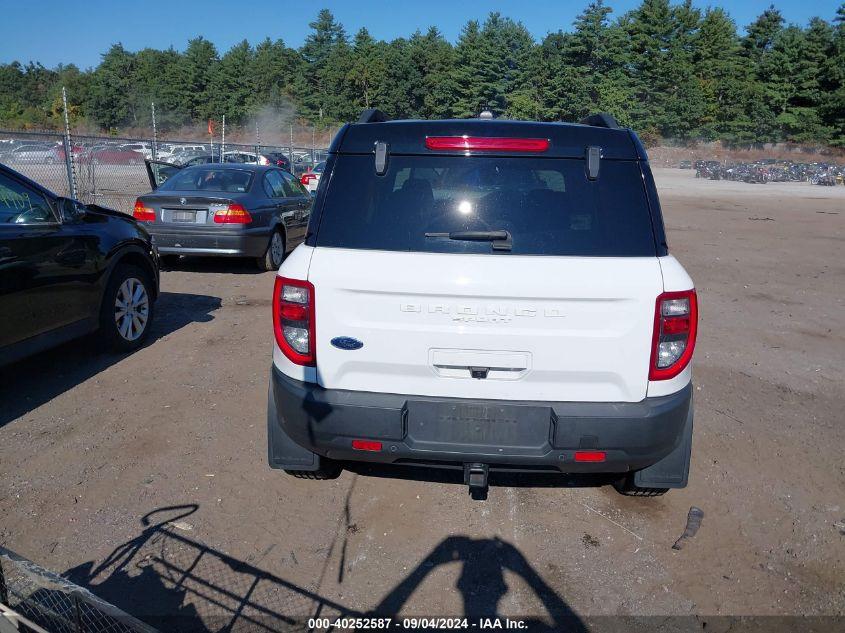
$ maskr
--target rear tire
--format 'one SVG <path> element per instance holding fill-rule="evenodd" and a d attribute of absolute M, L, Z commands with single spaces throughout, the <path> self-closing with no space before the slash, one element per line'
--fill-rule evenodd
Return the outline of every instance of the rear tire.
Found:
<path fill-rule="evenodd" d="M 285 473 L 295 478 L 313 480 L 327 480 L 336 479 L 342 473 L 342 467 L 336 462 L 331 461 L 323 457 L 321 467 L 316 470 L 311 471 L 299 470 L 285 469 Z"/>
<path fill-rule="evenodd" d="M 634 480 L 634 474 L 632 473 L 614 482 L 613 486 L 619 494 L 626 496 L 645 497 L 655 497 L 664 495 L 670 489 L 666 488 L 660 488 L 640 487 L 635 485 Z"/>
<path fill-rule="evenodd" d="M 107 284 L 100 312 L 100 321 L 99 334 L 103 343 L 118 352 L 131 352 L 141 347 L 149 335 L 154 315 L 153 285 L 147 272 L 137 266 L 126 264 L 119 264 L 112 273 Z"/>
<path fill-rule="evenodd" d="M 257 264 L 262 270 L 269 271 L 277 271 L 284 260 L 286 247 L 285 234 L 281 231 L 275 231 L 272 235 L 265 254 L 257 259 Z"/>

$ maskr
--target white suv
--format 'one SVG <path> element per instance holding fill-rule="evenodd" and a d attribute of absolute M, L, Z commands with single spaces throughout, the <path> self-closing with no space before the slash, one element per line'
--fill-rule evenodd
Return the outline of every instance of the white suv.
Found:
<path fill-rule="evenodd" d="M 605 474 L 620 492 L 650 497 L 687 484 L 693 417 L 690 362 L 696 338 L 697 304 L 692 280 L 667 249 L 661 212 L 646 154 L 636 135 L 607 115 L 592 115 L 577 125 L 493 120 L 387 121 L 379 111 L 366 111 L 358 123 L 345 126 L 334 139 L 316 195 L 306 242 L 293 252 L 278 270 L 273 297 L 275 340 L 268 406 L 269 463 L 299 477 L 326 478 L 338 475 L 342 462 L 362 461 L 461 468 L 471 489 L 485 489 L 490 469 Z"/>

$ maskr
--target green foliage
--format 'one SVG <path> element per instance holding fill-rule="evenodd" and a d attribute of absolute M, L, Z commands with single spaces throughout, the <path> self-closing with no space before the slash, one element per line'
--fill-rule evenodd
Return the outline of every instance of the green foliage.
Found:
<path fill-rule="evenodd" d="M 244 125 L 268 117 L 278 124 L 294 116 L 322 127 L 356 119 L 362 109 L 376 106 L 395 118 L 475 117 L 483 109 L 515 119 L 573 121 L 598 110 L 608 112 L 649 139 L 720 139 L 732 145 L 782 141 L 845 145 L 845 3 L 830 21 L 814 17 L 806 26 L 786 25 L 780 12 L 772 5 L 740 33 L 724 8 L 697 9 L 690 0 L 642 0 L 639 6 L 617 18 L 603 0 L 591 0 L 568 30 L 552 30 L 537 43 L 521 23 L 493 12 L 482 21 L 468 21 L 454 46 L 434 27 L 388 42 L 376 39 L 363 27 L 351 39 L 329 10 L 320 10 L 303 45 L 297 50 L 268 38 L 253 47 L 245 40 L 222 54 L 202 36 L 189 41 L 184 51 L 148 49 L 130 53 L 119 43 L 109 48 L 96 68 L 83 71 L 71 65 L 48 69 L 38 64 L 0 64 L 0 126 L 20 128 L 61 128 L 63 113 L 61 86 L 67 87 L 71 120 L 112 130 L 150 126 L 150 103 L 155 101 L 158 126 L 164 129 L 226 117 L 229 125 Z"/>

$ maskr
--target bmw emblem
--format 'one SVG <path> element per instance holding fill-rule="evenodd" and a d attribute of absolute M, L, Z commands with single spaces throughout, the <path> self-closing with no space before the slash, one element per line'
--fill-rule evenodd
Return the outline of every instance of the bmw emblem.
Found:
<path fill-rule="evenodd" d="M 182 205 L 186 205 L 187 203 L 187 202 L 186 198 L 182 197 L 181 199 L 180 197 L 180 204 Z"/>
<path fill-rule="evenodd" d="M 343 336 L 339 337 L 336 337 L 330 340 L 331 345 L 339 349 L 346 350 L 357 350 L 364 346 L 362 342 L 354 338 Z"/>

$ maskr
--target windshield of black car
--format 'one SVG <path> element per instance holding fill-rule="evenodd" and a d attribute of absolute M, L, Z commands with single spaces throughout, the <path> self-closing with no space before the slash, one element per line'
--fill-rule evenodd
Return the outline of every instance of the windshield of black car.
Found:
<path fill-rule="evenodd" d="M 316 246 L 399 251 L 527 255 L 592 256 L 656 256 L 656 249 L 649 208 L 640 167 L 636 161 L 602 160 L 598 179 L 588 180 L 584 160 L 526 157 L 390 156 L 385 176 L 375 174 L 373 155 L 339 155 L 334 165 L 316 236 Z M 490 242 L 454 240 L 443 237 L 425 237 L 426 233 L 448 233 L 458 231 L 507 231 L 512 237 L 511 251 L 494 250 Z"/>
<path fill-rule="evenodd" d="M 239 169 L 227 169 L 216 167 L 198 166 L 181 170 L 172 176 L 158 188 L 159 191 L 166 190 L 191 191 L 209 191 L 242 193 L 248 191 L 252 181 L 253 175 L 251 171 Z"/>

